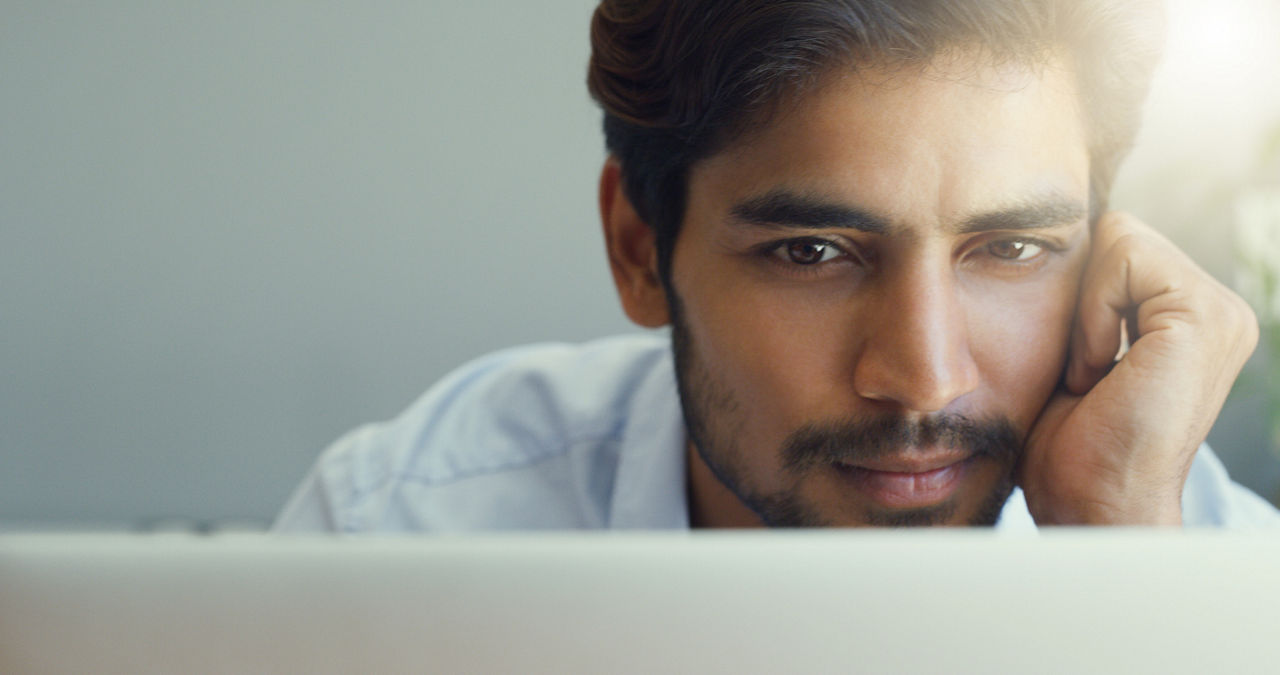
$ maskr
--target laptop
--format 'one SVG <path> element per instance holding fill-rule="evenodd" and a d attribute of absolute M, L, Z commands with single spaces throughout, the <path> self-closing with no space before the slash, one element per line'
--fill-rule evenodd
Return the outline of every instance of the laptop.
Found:
<path fill-rule="evenodd" d="M 572 533 L 402 537 L 286 537 L 275 535 L 0 535 L 0 674 L 81 673 L 826 673 L 830 672 L 1219 673 L 1280 672 L 1280 537 L 1212 532 L 1061 530 L 1034 536 L 1003 536 L 986 531 L 950 530 L 922 532 L 850 531 L 727 533 Z"/>

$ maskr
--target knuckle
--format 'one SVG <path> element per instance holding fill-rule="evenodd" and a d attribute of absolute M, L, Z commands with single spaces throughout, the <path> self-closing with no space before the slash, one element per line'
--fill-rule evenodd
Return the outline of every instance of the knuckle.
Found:
<path fill-rule="evenodd" d="M 1116 237 L 1112 243 L 1109 252 L 1111 257 L 1117 261 L 1131 261 L 1133 257 L 1141 252 L 1143 248 L 1143 243 L 1138 235 L 1132 232 L 1126 232 Z"/>
<path fill-rule="evenodd" d="M 1110 228 L 1130 226 L 1137 220 L 1130 212 L 1122 209 L 1107 211 L 1099 221 L 1099 225 L 1103 227 Z"/>
<path fill-rule="evenodd" d="M 1241 352 L 1246 357 L 1254 351 L 1260 338 L 1260 330 L 1257 317 L 1252 307 L 1242 298 L 1227 287 L 1217 284 L 1215 280 L 1211 287 L 1217 291 L 1202 294 L 1199 304 L 1199 313 L 1209 330 L 1218 333 L 1222 346 Z"/>
<path fill-rule="evenodd" d="M 1240 296 L 1226 287 L 1220 287 L 1222 291 L 1210 300 L 1211 304 L 1218 308 L 1227 324 L 1234 328 L 1241 329 L 1250 327 L 1257 328 L 1257 318 L 1251 306 Z"/>
<path fill-rule="evenodd" d="M 1260 338 L 1260 328 L 1257 316 L 1253 309 L 1242 299 L 1236 296 L 1236 300 L 1239 311 L 1239 320 L 1243 325 L 1241 330 L 1247 350 L 1250 354 L 1256 348 Z"/>

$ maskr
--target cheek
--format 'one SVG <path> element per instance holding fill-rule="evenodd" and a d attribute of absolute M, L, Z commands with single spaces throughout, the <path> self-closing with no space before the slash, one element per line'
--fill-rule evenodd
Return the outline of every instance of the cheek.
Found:
<path fill-rule="evenodd" d="M 991 407 L 1008 415 L 1015 426 L 1025 432 L 1030 427 L 1057 385 L 1064 368 L 1076 303 L 1077 283 L 1076 274 L 1068 274 L 1037 284 L 1014 288 L 1001 293 L 992 293 L 973 299 L 970 319 L 971 351 L 981 371 L 986 392 L 993 400 Z"/>
<path fill-rule="evenodd" d="M 705 364 L 737 394 L 740 403 L 751 413 L 767 412 L 770 418 L 787 418 L 806 406 L 801 402 L 807 394 L 827 387 L 823 379 L 830 376 L 833 370 L 830 356 L 823 351 L 828 348 L 834 334 L 810 309 L 792 299 L 773 297 L 769 292 L 744 290 L 718 297 L 715 302 L 703 303 L 699 308 L 698 348 Z"/>
<path fill-rule="evenodd" d="M 676 287 L 680 289 L 691 340 L 706 373 L 734 397 L 739 413 L 738 424 L 766 446 L 778 444 L 797 426 L 811 420 L 825 401 L 832 402 L 840 377 L 836 352 L 842 340 L 839 327 L 841 314 L 818 294 L 754 283 L 750 275 L 736 274 L 707 264 L 676 279 Z"/>

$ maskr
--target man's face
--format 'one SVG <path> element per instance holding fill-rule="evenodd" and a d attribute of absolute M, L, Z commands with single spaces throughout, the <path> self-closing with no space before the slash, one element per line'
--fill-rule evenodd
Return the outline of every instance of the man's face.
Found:
<path fill-rule="evenodd" d="M 1064 67 L 991 69 L 975 59 L 960 58 L 923 69 L 837 74 L 812 93 L 779 111 L 764 127 L 691 168 L 687 212 L 673 255 L 669 298 L 683 405 L 691 437 L 691 495 L 694 518 L 713 525 L 734 522 L 732 509 L 774 525 L 993 523 L 1009 493 L 1021 443 L 1060 378 L 1090 233 L 1087 222 L 1089 164 L 1073 78 Z"/>

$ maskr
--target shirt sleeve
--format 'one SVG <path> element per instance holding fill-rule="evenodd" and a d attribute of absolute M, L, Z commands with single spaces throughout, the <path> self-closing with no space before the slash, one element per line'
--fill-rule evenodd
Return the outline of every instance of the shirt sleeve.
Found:
<path fill-rule="evenodd" d="M 351 500 L 361 493 L 359 487 L 361 475 L 371 473 L 363 464 L 380 464 L 368 460 L 369 455 L 379 456 L 379 425 L 371 424 L 359 427 L 345 434 L 328 446 L 293 493 L 273 524 L 272 531 L 277 532 L 309 533 L 344 532 L 349 529 L 345 512 L 349 510 Z"/>
<path fill-rule="evenodd" d="M 668 353 L 666 342 L 646 336 L 642 339 L 609 339 L 581 345 L 549 344 L 523 346 L 497 352 L 464 364 L 433 385 L 404 411 L 392 420 L 358 427 L 326 448 L 272 525 L 275 532 L 405 532 L 508 529 L 600 527 L 607 517 L 617 468 L 620 438 L 637 378 L 650 373 L 657 356 Z"/>
<path fill-rule="evenodd" d="M 318 471 L 313 469 L 295 491 L 273 524 L 271 531 L 285 533 L 292 532 L 296 533 L 309 532 L 318 533 L 337 532 L 337 526 L 334 518 L 328 490 L 318 476 Z"/>
<path fill-rule="evenodd" d="M 350 431 L 326 447 L 272 524 L 272 531 L 282 533 L 354 532 L 369 529 L 371 516 L 367 507 L 393 488 L 390 482 L 397 464 L 422 446 L 456 444 L 457 437 L 429 431 L 440 427 L 434 421 L 453 409 L 458 399 L 468 393 L 474 398 L 484 399 L 485 387 L 474 387 L 474 380 L 506 363 L 518 350 L 506 350 L 463 365 L 437 382 L 395 419 L 385 423 L 367 424 Z"/>
<path fill-rule="evenodd" d="M 1207 445 L 1201 446 L 1195 458 L 1183 491 L 1183 525 L 1190 527 L 1213 527 L 1244 530 L 1257 529 L 1280 529 L 1280 510 L 1247 488 L 1232 481 L 1221 461 Z"/>

